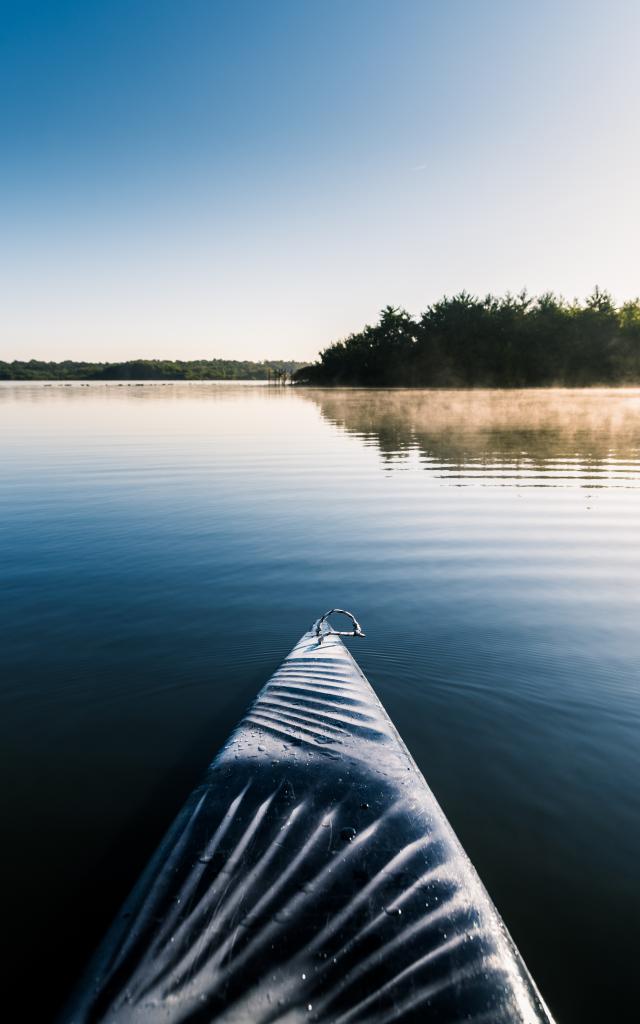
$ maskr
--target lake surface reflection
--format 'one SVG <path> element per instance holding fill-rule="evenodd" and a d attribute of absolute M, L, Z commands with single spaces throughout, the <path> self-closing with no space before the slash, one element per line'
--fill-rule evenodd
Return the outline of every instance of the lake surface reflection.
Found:
<path fill-rule="evenodd" d="M 634 1014 L 640 855 L 640 542 L 640 389 L 526 392 L 301 390 L 218 384 L 80 385 L 1 384 L 0 389 L 0 558 L 4 600 L 0 729 L 5 762 L 2 800 L 15 985 L 29 978 L 34 1019 L 49 1019 L 189 790 L 256 691 L 316 615 L 334 604 L 354 609 L 368 634 L 355 651 L 486 883 L 552 1009 L 562 1023 L 631 1018 Z"/>

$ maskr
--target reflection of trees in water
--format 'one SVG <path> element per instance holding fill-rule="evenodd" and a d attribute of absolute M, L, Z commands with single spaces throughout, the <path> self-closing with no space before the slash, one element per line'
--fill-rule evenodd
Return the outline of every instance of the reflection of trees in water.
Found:
<path fill-rule="evenodd" d="M 305 390 L 304 395 L 318 404 L 324 417 L 344 430 L 375 441 L 385 462 L 392 468 L 417 452 L 422 458 L 462 469 L 508 463 L 512 468 L 546 469 L 549 463 L 568 461 L 567 470 L 595 473 L 610 471 L 612 461 L 619 472 L 624 467 L 619 464 L 627 459 L 634 473 L 640 468 L 640 393 L 639 389 L 512 391 L 472 390 L 335 390 Z"/>

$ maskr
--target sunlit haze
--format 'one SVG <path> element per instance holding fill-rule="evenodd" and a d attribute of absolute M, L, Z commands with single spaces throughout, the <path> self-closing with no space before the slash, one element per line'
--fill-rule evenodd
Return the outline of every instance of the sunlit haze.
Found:
<path fill-rule="evenodd" d="M 539 0 L 529 3 L 490 0 L 333 0 L 271 3 L 210 0 L 56 0 L 6 0 L 0 6 L 0 222 L 0 358 L 82 359 L 171 358 L 312 358 L 323 346 L 372 320 L 387 302 L 418 312 L 445 293 L 521 290 L 585 296 L 597 282 L 621 301 L 640 292 L 640 143 L 638 134 L 640 5 L 634 0 Z"/>

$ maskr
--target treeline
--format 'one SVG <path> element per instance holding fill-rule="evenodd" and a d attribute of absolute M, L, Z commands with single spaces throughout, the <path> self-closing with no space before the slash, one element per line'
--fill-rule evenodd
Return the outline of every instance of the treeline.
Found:
<path fill-rule="evenodd" d="M 388 306 L 382 311 L 378 323 L 329 346 L 320 355 L 319 362 L 299 369 L 294 375 L 294 382 L 318 385 L 526 387 L 530 386 L 640 383 L 640 300 L 633 300 L 616 308 L 609 294 L 596 288 L 585 302 L 568 302 L 550 293 L 535 298 L 526 295 L 477 298 L 465 292 L 431 305 L 417 320 L 401 309 Z"/>
<path fill-rule="evenodd" d="M 285 373 L 290 374 L 303 364 L 294 361 L 272 360 L 260 362 L 228 360 L 221 359 L 180 361 L 154 360 L 135 360 L 118 363 L 95 363 L 67 360 L 60 362 L 49 362 L 32 359 L 28 361 L 0 362 L 0 380 L 175 380 L 243 380 L 277 378 Z"/>

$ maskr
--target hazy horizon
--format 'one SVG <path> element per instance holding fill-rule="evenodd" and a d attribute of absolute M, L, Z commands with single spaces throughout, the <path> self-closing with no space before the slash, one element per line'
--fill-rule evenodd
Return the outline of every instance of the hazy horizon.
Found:
<path fill-rule="evenodd" d="M 312 360 L 321 348 L 372 321 L 387 302 L 417 314 L 444 294 L 550 290 L 581 299 L 600 283 L 620 302 L 639 293 L 640 145 L 634 128 L 640 91 L 640 68 L 636 59 L 640 9 L 632 0 L 615 0 L 604 9 L 593 0 L 513 5 L 504 0 L 434 2 L 361 0 L 307 4 L 141 0 L 138 4 L 32 0 L 4 5 L 0 41 L 0 129 L 4 143 L 0 179 L 1 359 L 93 360 L 222 358 Z"/>

